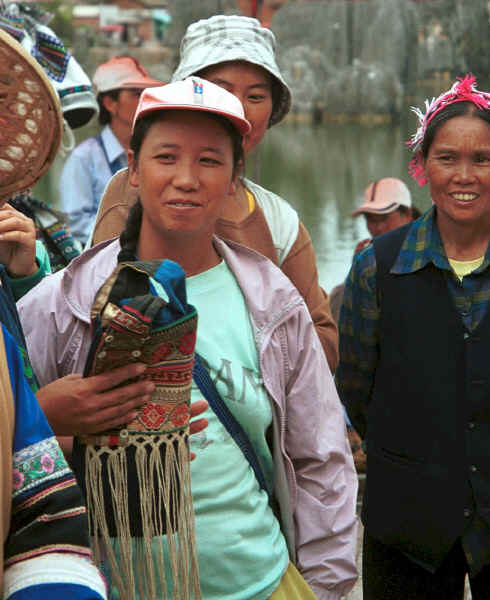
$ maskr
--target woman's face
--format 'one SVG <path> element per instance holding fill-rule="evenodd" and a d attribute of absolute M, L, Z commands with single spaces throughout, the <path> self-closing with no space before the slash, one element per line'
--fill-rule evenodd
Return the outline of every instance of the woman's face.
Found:
<path fill-rule="evenodd" d="M 156 243 L 159 237 L 171 234 L 187 235 L 203 234 L 211 236 L 214 231 L 215 223 L 222 210 L 222 206 L 233 190 L 233 159 L 232 142 L 229 134 L 221 124 L 208 115 L 195 111 L 168 111 L 162 120 L 154 123 L 148 131 L 141 146 L 137 162 L 133 152 L 129 150 L 130 184 L 139 187 L 140 197 L 143 208 L 142 234 Z"/>
<path fill-rule="evenodd" d="M 242 102 L 246 118 L 252 125 L 252 131 L 244 137 L 243 145 L 245 154 L 247 154 L 260 143 L 265 134 L 268 127 L 273 105 L 272 100 L 272 92 L 271 77 L 267 71 L 261 67 L 244 61 L 229 61 L 200 71 L 200 76 L 224 88 L 235 96 Z"/>
<path fill-rule="evenodd" d="M 490 217 L 490 126 L 480 118 L 469 115 L 453 117 L 440 126 L 429 149 L 424 165 L 425 174 L 429 182 L 431 197 L 437 208 L 437 218 L 446 222 L 481 224 L 483 218 L 488 221 Z"/>

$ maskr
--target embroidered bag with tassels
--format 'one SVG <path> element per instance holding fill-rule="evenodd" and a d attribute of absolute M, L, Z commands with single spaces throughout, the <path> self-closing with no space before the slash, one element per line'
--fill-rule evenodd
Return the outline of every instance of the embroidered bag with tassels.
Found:
<path fill-rule="evenodd" d="M 85 376 L 95 375 L 132 362 L 142 362 L 149 366 L 142 377 L 154 382 L 156 386 L 150 400 L 140 409 L 136 418 L 122 429 L 78 437 L 75 441 L 73 465 L 86 496 L 95 557 L 100 566 L 106 563 L 121 600 L 171 598 L 175 600 L 200 599 L 199 582 L 189 464 L 189 406 L 198 313 L 186 302 L 185 273 L 175 262 L 165 260 L 148 262 L 121 262 L 96 296 L 91 313 L 93 339 L 85 370 Z M 162 286 L 168 297 L 168 303 L 158 296 L 150 276 Z"/>

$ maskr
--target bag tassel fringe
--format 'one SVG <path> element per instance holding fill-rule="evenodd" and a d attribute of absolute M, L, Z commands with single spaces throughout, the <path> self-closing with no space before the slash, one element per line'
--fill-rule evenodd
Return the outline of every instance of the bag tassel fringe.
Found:
<path fill-rule="evenodd" d="M 158 600 L 162 598 L 176 600 L 196 600 L 201 599 L 193 511 L 191 495 L 188 441 L 188 436 L 178 432 L 170 435 L 139 435 L 126 446 L 112 447 L 87 445 L 85 452 L 86 479 L 90 534 L 93 540 L 94 558 L 100 568 L 105 558 L 108 562 L 113 580 L 121 600 Z M 134 446 L 143 536 L 138 538 L 131 538 L 128 498 L 127 448 Z M 112 499 L 112 511 L 115 518 L 117 542 L 109 536 L 102 483 L 103 475 L 108 476 Z M 165 561 L 163 545 L 159 542 L 155 558 L 152 540 L 164 536 L 168 549 L 168 557 Z M 107 458 L 106 472 L 103 473 L 103 457 Z M 153 493 L 155 489 L 161 490 L 159 495 Z M 162 459 L 162 445 L 165 446 Z"/>

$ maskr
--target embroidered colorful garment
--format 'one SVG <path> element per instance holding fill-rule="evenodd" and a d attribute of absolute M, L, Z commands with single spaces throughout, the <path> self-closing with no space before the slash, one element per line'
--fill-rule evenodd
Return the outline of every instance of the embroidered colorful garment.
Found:
<path fill-rule="evenodd" d="M 33 56 L 42 67 L 59 96 L 65 124 L 65 134 L 63 142 L 63 151 L 70 151 L 73 147 L 75 140 L 70 128 L 78 128 L 88 123 L 94 115 L 98 114 L 99 110 L 95 95 L 89 77 L 55 32 L 46 26 L 52 19 L 54 15 L 39 7 L 37 2 L 0 2 L 0 30 L 4 31 L 16 39 L 29 54 Z"/>
<path fill-rule="evenodd" d="M 165 261 L 120 263 L 96 296 L 91 313 L 93 339 L 86 365 L 85 376 L 95 375 L 132 362 L 143 362 L 149 367 L 142 377 L 153 381 L 156 386 L 149 401 L 140 409 L 136 418 L 122 429 L 104 432 L 99 435 L 83 436 L 75 443 L 73 462 L 80 482 L 86 493 L 90 527 L 96 560 L 101 564 L 106 560 L 120 600 L 174 598 L 184 600 L 201 598 L 195 542 L 194 519 L 190 482 L 188 437 L 189 433 L 189 405 L 197 321 L 196 310 L 186 302 L 185 273 L 175 262 Z M 167 541 L 168 555 L 161 549 L 155 561 L 151 541 L 164 535 Z M 169 299 L 168 303 L 159 298 L 150 280 L 150 275 L 163 286 Z M 167 595 L 167 587 L 173 588 L 173 596 Z M 163 588 L 163 597 L 156 589 Z"/>
<path fill-rule="evenodd" d="M 62 215 L 47 204 L 35 198 L 29 193 L 19 194 L 9 201 L 12 206 L 33 220 L 35 224 L 37 237 L 45 246 L 48 252 L 52 272 L 55 272 L 67 266 L 71 260 L 80 254 L 81 247 L 74 239 Z"/>
<path fill-rule="evenodd" d="M 2 393 L 1 402 L 15 401 L 15 422 L 13 440 L 2 440 L 3 444 L 13 443 L 12 486 L 12 502 L 9 534 L 4 546 L 4 598 L 11 600 L 56 599 L 87 600 L 99 600 L 106 597 L 104 582 L 91 560 L 91 552 L 89 547 L 86 510 L 74 477 L 64 458 L 56 439 L 25 378 L 23 364 L 15 341 L 2 323 L 0 343 L 4 345 L 12 394 L 9 399 Z"/>
<path fill-rule="evenodd" d="M 45 70 L 51 78 L 58 82 L 62 82 L 65 77 L 69 60 L 71 56 L 61 40 L 56 35 L 50 35 L 49 31 L 38 29 L 35 32 L 35 42 L 31 52 L 32 54 Z"/>

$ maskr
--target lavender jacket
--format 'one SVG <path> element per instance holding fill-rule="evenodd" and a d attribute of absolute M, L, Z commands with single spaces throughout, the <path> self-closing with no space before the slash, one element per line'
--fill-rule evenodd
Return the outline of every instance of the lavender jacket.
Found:
<path fill-rule="evenodd" d="M 254 251 L 234 243 L 216 240 L 216 247 L 237 279 L 249 310 L 264 383 L 273 404 L 273 450 L 275 469 L 275 494 L 280 505 L 281 523 L 291 557 L 319 600 L 338 600 L 351 589 L 357 578 L 355 559 L 357 530 L 356 508 L 357 478 L 346 436 L 343 412 L 325 356 L 304 302 L 287 277 L 270 261 Z M 67 268 L 49 276 L 20 300 L 18 306 L 33 366 L 42 386 L 67 374 L 83 372 L 91 338 L 89 314 L 96 293 L 115 268 L 120 247 L 118 239 L 97 245 L 72 261 Z"/>

